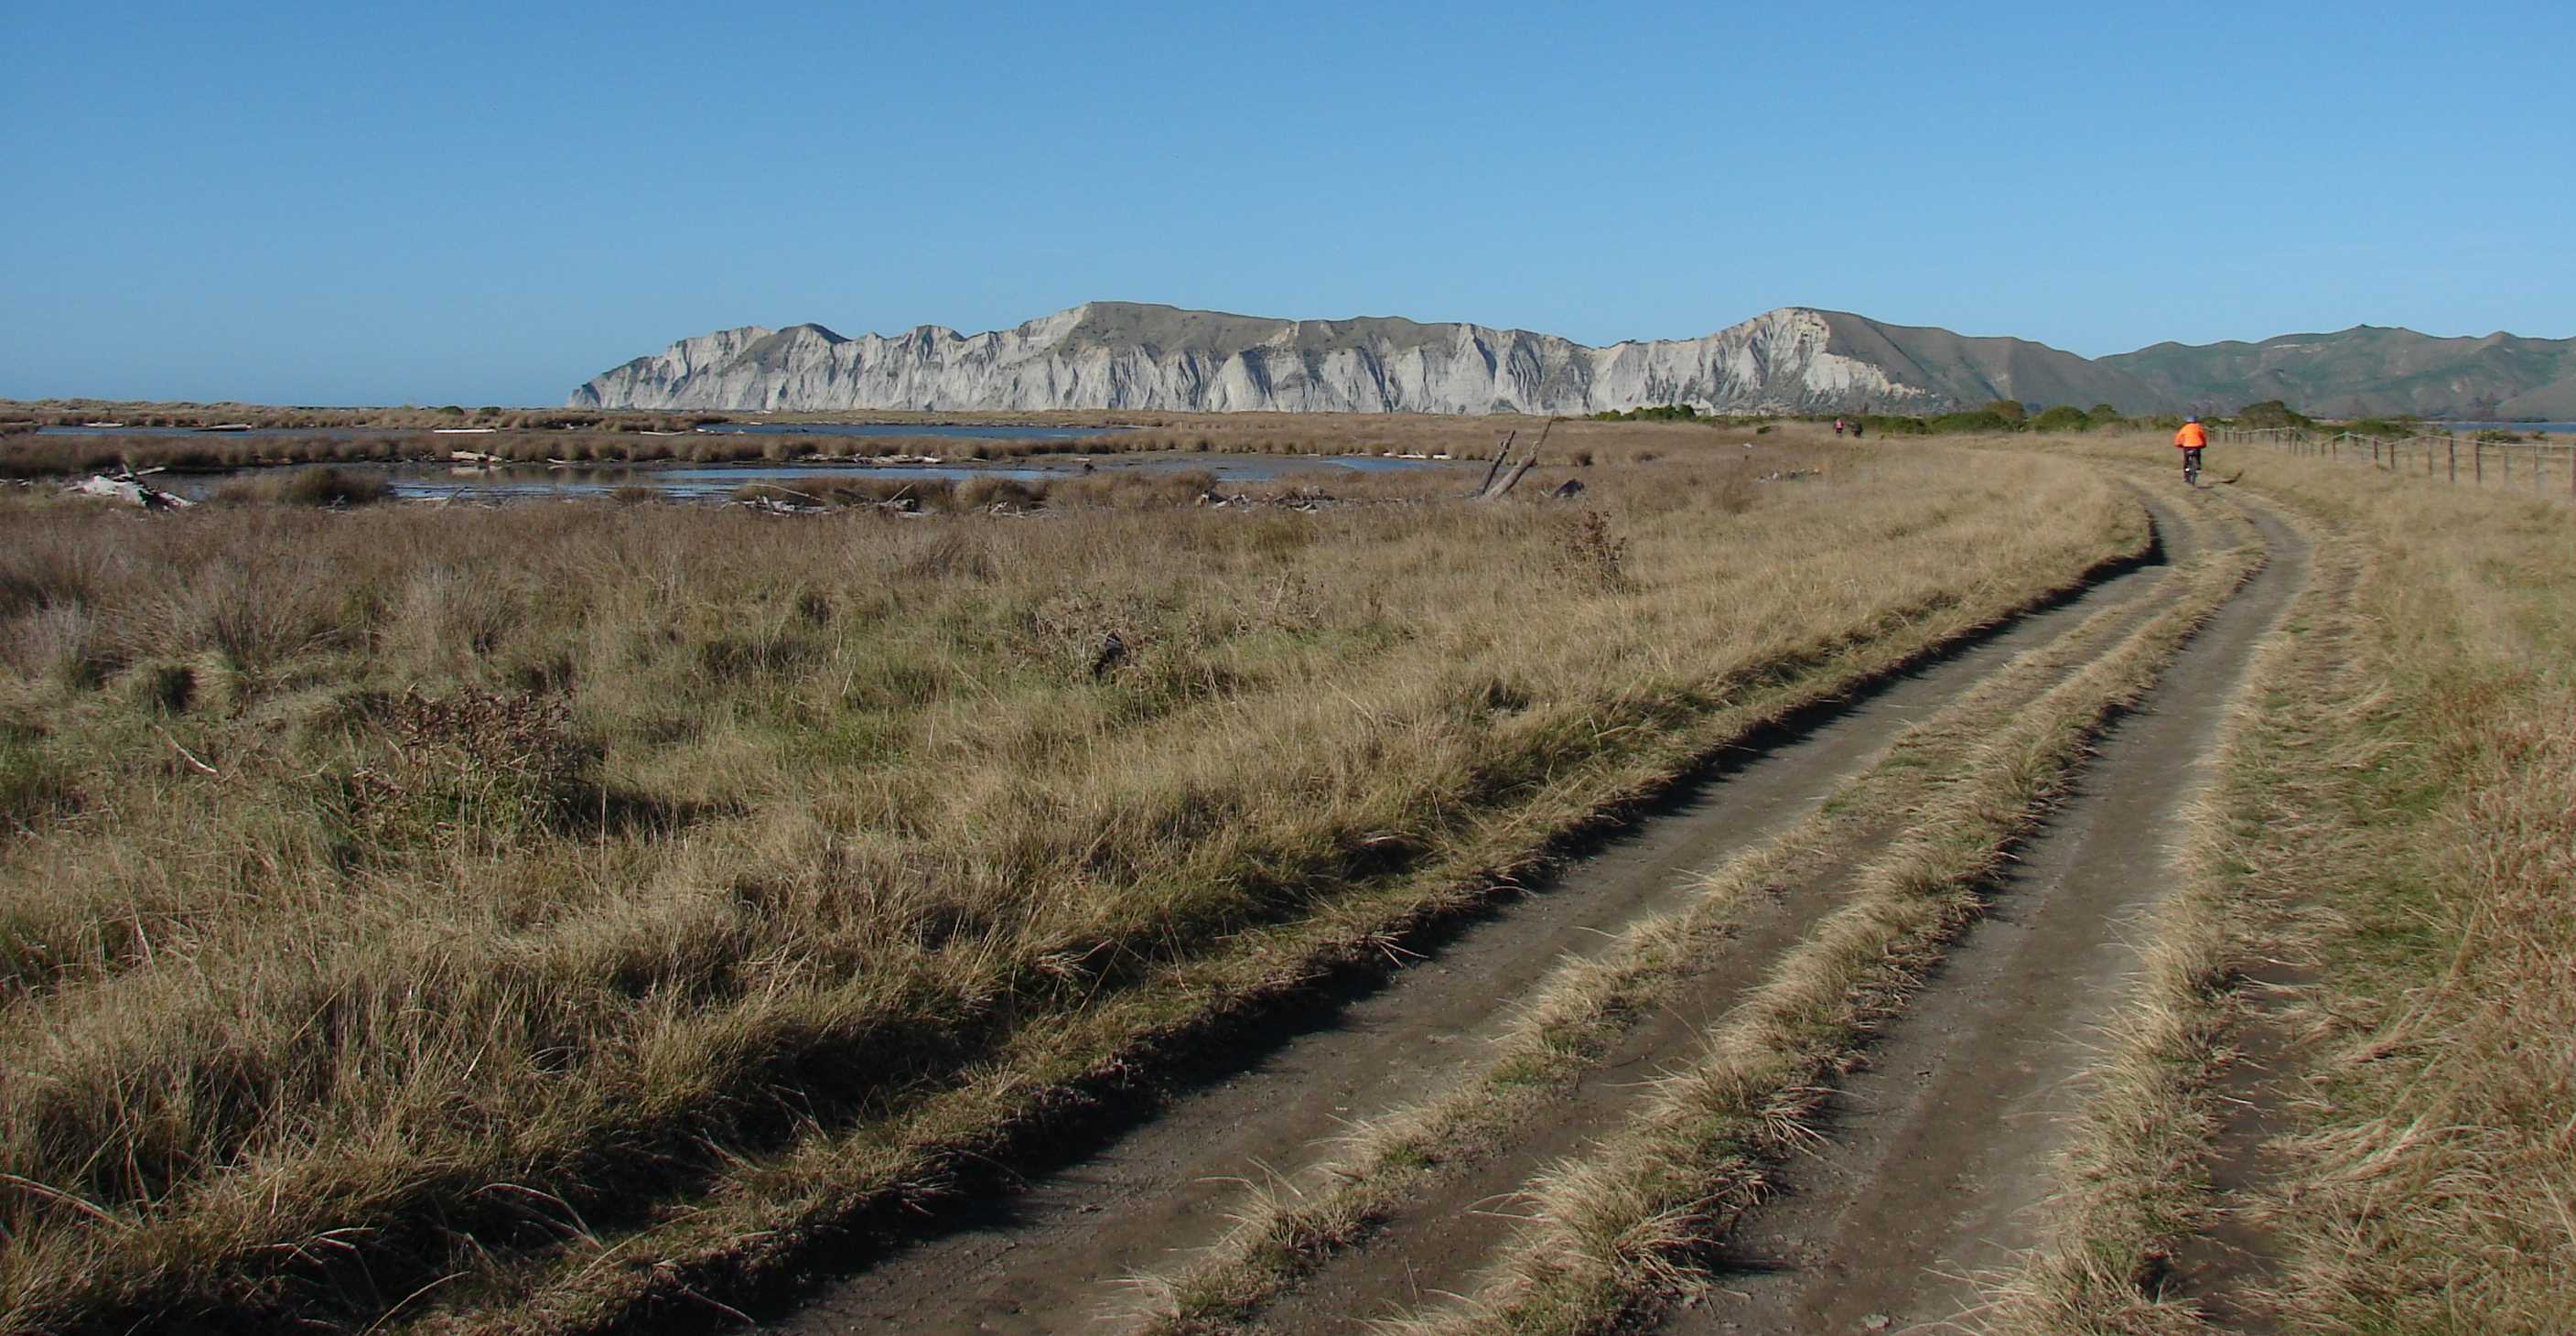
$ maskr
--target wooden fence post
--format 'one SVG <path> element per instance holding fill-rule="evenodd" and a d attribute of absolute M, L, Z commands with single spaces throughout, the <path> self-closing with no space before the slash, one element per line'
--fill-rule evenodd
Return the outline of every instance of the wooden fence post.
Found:
<path fill-rule="evenodd" d="M 2457 479 L 2456 460 L 2456 437 L 2450 439 L 2446 452 L 2448 459 L 2448 482 L 2455 484 Z"/>
<path fill-rule="evenodd" d="M 2483 483 L 2483 440 L 2473 439 L 2473 484 L 2482 487 Z"/>

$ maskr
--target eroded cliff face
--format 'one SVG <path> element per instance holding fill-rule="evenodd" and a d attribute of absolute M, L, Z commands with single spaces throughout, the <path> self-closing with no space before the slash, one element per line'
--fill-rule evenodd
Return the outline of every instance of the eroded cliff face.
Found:
<path fill-rule="evenodd" d="M 1565 414 L 1680 404 L 1708 412 L 1927 411 L 1997 396 L 2002 388 L 1948 386 L 1851 355 L 1837 322 L 1856 322 L 1884 335 L 1886 328 L 1849 316 L 1800 308 L 1778 309 L 1700 339 L 1623 343 L 1600 349 L 1529 331 L 1393 319 L 1282 321 L 1125 303 L 1090 303 L 1006 330 L 967 335 L 929 325 L 898 336 L 843 337 L 816 325 L 728 330 L 689 339 L 604 373 L 578 389 L 569 402 L 577 407 L 807 411 L 843 409 L 1030 410 L 1055 408 Z M 2021 345 L 2084 367 L 2083 359 L 2033 345 Z"/>

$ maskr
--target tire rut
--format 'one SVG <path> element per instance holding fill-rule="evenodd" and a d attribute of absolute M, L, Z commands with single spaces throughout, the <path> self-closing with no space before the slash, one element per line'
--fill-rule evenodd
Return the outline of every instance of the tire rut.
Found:
<path fill-rule="evenodd" d="M 1455 1081 L 1566 958 L 1605 951 L 1625 927 L 1676 902 L 1700 873 L 1804 820 L 1841 780 L 1868 769 L 1906 725 L 1963 695 L 1996 666 L 2065 632 L 2100 610 L 2140 598 L 2158 585 L 2172 555 L 2199 542 L 2195 518 L 2155 506 L 2164 553 L 2051 608 L 2013 619 L 1954 653 L 1857 693 L 1812 726 L 1682 783 L 1630 829 L 1448 941 L 1435 956 L 1395 972 L 1381 988 L 1338 1006 L 1320 1005 L 1310 1024 L 1063 1168 L 1034 1177 L 1008 1198 L 971 1203 L 917 1242 L 822 1290 L 763 1329 L 796 1334 L 863 1330 L 1045 1332 L 1108 1330 L 1134 1319 L 1125 1281 L 1217 1240 L 1255 1182 L 1293 1182 L 1329 1153 L 1331 1139 L 1359 1122 L 1420 1100 Z"/>
<path fill-rule="evenodd" d="M 1257 1328 L 1266 1333 L 1354 1333 L 1421 1303 L 1427 1294 L 1472 1294 L 1524 1215 L 1524 1190 L 1539 1171 L 1584 1153 L 1596 1138 L 1623 1125 L 1658 1075 L 1701 1058 L 1711 1026 L 1772 975 L 1778 963 L 1843 902 L 1837 891 L 1896 838 L 1901 824 L 1893 812 L 1835 830 L 1831 849 L 1803 861 L 1760 891 L 1731 924 L 1723 951 L 1669 991 L 1663 1006 L 1631 1029 L 1607 1057 L 1584 1074 L 1574 1091 L 1551 1104 L 1542 1118 L 1520 1129 L 1511 1145 L 1445 1168 L 1426 1184 L 1421 1195 L 1359 1247 L 1333 1259 L 1261 1313 Z M 2115 647 L 2163 603 L 2159 599 L 2137 598 L 2081 656 L 2021 680 L 2010 699 L 2033 700 Z M 2157 514 L 2176 565 L 2213 543 L 2201 526 L 2159 506 Z"/>
<path fill-rule="evenodd" d="M 2208 782 L 2217 740 L 2256 643 L 2272 630 L 2306 577 L 2306 543 L 2290 528 L 2258 509 L 2250 515 L 2272 554 L 2265 567 L 2193 638 L 2142 702 L 2107 731 L 2073 787 L 1910 1006 L 1884 1029 L 1828 1105 L 1821 1151 L 1778 1169 L 1779 1195 L 1737 1224 L 1713 1291 L 1667 1317 L 1662 1330 L 1675 1336 L 1949 1330 L 1977 1303 L 1979 1278 L 2000 1272 L 2030 1243 L 2065 1128 L 2079 1107 L 2099 1028 L 2114 1017 L 2138 961 L 2130 930 L 2177 874 L 2170 860 L 2190 794 Z"/>

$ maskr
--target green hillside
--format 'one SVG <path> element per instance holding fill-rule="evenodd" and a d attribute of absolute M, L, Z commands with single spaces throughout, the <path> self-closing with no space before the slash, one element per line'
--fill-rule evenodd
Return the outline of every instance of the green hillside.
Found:
<path fill-rule="evenodd" d="M 2167 342 L 2098 362 L 2131 375 L 2174 405 L 2226 412 L 2247 403 L 2275 399 L 2315 415 L 2460 417 L 2529 415 L 2552 416 L 2576 406 L 2576 340 L 2544 340 L 2499 333 L 2477 338 L 2437 338 L 2401 328 L 2360 326 L 2334 333 L 2285 335 L 2255 343 L 2233 341 L 2194 346 Z"/>

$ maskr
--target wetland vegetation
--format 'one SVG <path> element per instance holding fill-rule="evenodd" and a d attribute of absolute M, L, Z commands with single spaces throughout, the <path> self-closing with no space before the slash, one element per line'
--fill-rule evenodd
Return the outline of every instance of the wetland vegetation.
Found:
<path fill-rule="evenodd" d="M 1011 1115 L 960 1119 L 956 1099 L 1077 1072 L 1338 940 L 1364 940 L 1746 729 L 1860 670 L 1994 617 L 2139 540 L 2135 513 L 2081 470 L 2038 461 L 2007 478 L 1925 458 L 1703 445 L 1695 456 L 1594 469 L 1582 502 L 1473 504 L 1387 479 L 1384 504 L 1319 512 L 1067 505 L 1046 522 L 593 505 L 463 511 L 236 506 L 154 517 L 25 499 L 0 511 L 6 693 L 0 728 L 0 1045 L 14 1077 L 0 1093 L 0 1327 L 116 1330 L 150 1317 L 367 1325 L 431 1281 L 455 1304 L 643 1285 L 653 1272 L 590 1266 L 601 1239 L 664 1257 L 723 1253 L 713 1234 L 811 1229 Z M 786 1169 L 826 1149 L 837 1167 L 818 1180 Z"/>

